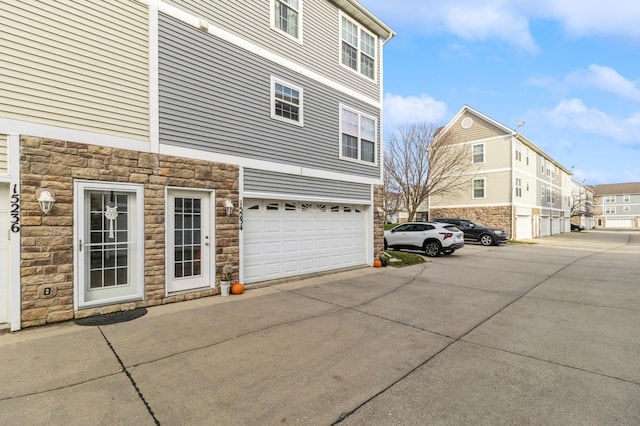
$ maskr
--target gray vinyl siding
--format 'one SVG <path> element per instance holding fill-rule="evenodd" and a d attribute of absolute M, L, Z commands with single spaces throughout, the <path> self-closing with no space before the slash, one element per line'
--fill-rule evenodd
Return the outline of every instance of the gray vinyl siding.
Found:
<path fill-rule="evenodd" d="M 371 202 L 371 186 L 366 184 L 361 184 L 303 176 L 294 175 L 254 169 L 244 169 L 244 191 L 251 192 L 268 194 L 278 194 L 289 195 L 298 197 L 303 196 L 311 198 L 320 198 L 328 200 L 361 200 L 365 203 Z"/>
<path fill-rule="evenodd" d="M 268 161 L 374 178 L 378 178 L 380 173 L 379 165 L 359 163 L 339 159 L 339 141 L 339 103 L 378 118 L 378 131 L 377 158 L 380 159 L 380 111 L 376 108 L 273 63 L 208 34 L 161 14 L 160 21 L 159 65 L 160 143 L 241 157 Z M 271 118 L 271 75 L 303 89 L 304 127 L 282 122 Z"/>
<path fill-rule="evenodd" d="M 372 81 L 340 65 L 340 11 L 336 5 L 326 0 L 303 0 L 303 45 L 271 28 L 270 0 L 248 0 L 244 1 L 230 0 L 211 1 L 207 0 L 192 0 L 188 1 L 168 0 L 165 2 L 176 7 L 276 54 L 296 62 L 309 69 L 366 95 L 376 101 L 380 99 L 381 42 L 377 38 L 376 47 L 376 82 Z"/>

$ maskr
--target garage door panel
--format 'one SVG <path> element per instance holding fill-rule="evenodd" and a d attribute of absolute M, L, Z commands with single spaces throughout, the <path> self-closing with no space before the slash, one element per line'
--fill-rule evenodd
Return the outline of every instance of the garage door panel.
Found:
<path fill-rule="evenodd" d="M 621 219 L 607 218 L 606 221 L 606 227 L 609 228 L 632 228 L 633 226 L 633 219 Z"/>
<path fill-rule="evenodd" d="M 249 200 L 250 205 L 259 205 L 258 209 L 245 210 L 245 224 L 243 261 L 244 281 L 248 284 L 261 281 L 346 267 L 366 264 L 366 243 L 367 239 L 365 207 L 359 207 L 357 213 L 353 207 L 334 204 L 329 206 L 317 203 Z"/>

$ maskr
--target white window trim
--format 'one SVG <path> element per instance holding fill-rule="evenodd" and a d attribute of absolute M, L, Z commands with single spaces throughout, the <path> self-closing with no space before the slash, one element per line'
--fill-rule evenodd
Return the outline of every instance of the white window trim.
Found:
<path fill-rule="evenodd" d="M 347 106 L 343 104 L 339 104 L 339 159 L 373 166 L 378 166 L 379 156 L 378 150 L 379 148 L 378 121 L 377 118 L 353 108 Z M 357 159 L 350 157 L 343 156 L 342 141 L 342 136 L 343 132 L 342 127 L 342 110 L 347 110 L 358 115 L 358 148 L 359 158 Z M 360 133 L 361 129 L 360 122 L 361 117 L 365 117 L 374 121 L 375 130 L 374 151 L 374 162 L 365 161 L 361 159 L 362 153 L 361 137 Z"/>
<path fill-rule="evenodd" d="M 471 145 L 472 164 L 484 164 L 486 161 L 486 154 L 485 143 L 476 143 Z M 475 162 L 475 158 L 474 147 L 476 147 L 477 146 L 482 146 L 482 161 Z"/>
<path fill-rule="evenodd" d="M 303 45 L 303 4 L 304 0 L 299 0 L 298 17 L 298 37 L 295 37 L 283 30 L 278 27 L 275 22 L 276 17 L 275 14 L 275 4 L 276 0 L 270 0 L 270 25 L 271 29 L 284 36 L 291 40 Z"/>
<path fill-rule="evenodd" d="M 375 83 L 377 79 L 379 63 L 378 55 L 379 37 L 365 28 L 352 18 L 341 11 L 339 15 L 339 29 L 338 40 L 339 62 L 340 66 L 359 76 Z M 360 44 L 360 32 L 363 31 L 367 33 L 373 37 L 375 42 L 374 55 L 374 76 L 371 78 L 361 72 L 361 45 L 357 46 L 357 70 L 343 64 L 342 49 L 342 25 L 343 17 L 352 22 L 358 29 L 358 40 Z"/>
<path fill-rule="evenodd" d="M 631 206 L 630 206 L 626 205 L 628 206 L 623 206 L 623 211 L 626 212 L 630 212 L 631 210 Z"/>
<path fill-rule="evenodd" d="M 274 76 L 271 76 L 270 83 L 270 91 L 271 113 L 271 118 L 277 120 L 281 121 L 285 123 L 296 125 L 302 127 L 304 126 L 304 103 L 303 99 L 304 97 L 302 88 L 293 84 L 291 84 L 284 80 Z M 292 89 L 298 91 L 300 95 L 299 115 L 299 119 L 298 121 L 282 117 L 276 114 L 275 103 L 275 87 L 276 83 L 277 83 Z"/>
<path fill-rule="evenodd" d="M 631 201 L 631 197 L 630 194 L 624 194 L 623 197 L 623 202 L 625 202 L 626 203 Z"/>
<path fill-rule="evenodd" d="M 482 199 L 486 198 L 487 190 L 486 182 L 486 178 L 476 178 L 472 180 L 472 199 Z M 475 182 L 478 181 L 483 181 L 483 196 L 481 197 L 476 197 L 475 194 Z"/>
<path fill-rule="evenodd" d="M 606 215 L 612 215 L 616 214 L 616 207 L 608 206 L 603 210 L 605 210 L 604 213 Z"/>
<path fill-rule="evenodd" d="M 516 178 L 515 183 L 515 194 L 516 198 L 521 198 L 522 196 L 522 179 L 520 178 Z"/>
<path fill-rule="evenodd" d="M 604 197 L 604 203 L 615 203 L 616 201 L 616 196 L 614 195 L 607 195 L 605 196 Z"/>

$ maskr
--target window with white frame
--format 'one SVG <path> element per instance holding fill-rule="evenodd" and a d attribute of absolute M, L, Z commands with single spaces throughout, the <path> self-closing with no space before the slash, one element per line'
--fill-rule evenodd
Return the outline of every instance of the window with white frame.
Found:
<path fill-rule="evenodd" d="M 376 37 L 370 33 L 353 21 L 343 15 L 341 18 L 341 64 L 356 72 L 357 72 L 370 79 L 375 81 L 376 57 Z"/>
<path fill-rule="evenodd" d="M 605 207 L 604 209 L 604 213 L 608 215 L 611 214 L 615 214 L 616 212 L 616 207 Z"/>
<path fill-rule="evenodd" d="M 604 202 L 607 203 L 615 203 L 616 201 L 616 196 L 614 195 L 608 195 L 604 197 Z"/>
<path fill-rule="evenodd" d="M 623 211 L 625 212 L 629 212 L 631 211 L 631 207 L 629 206 L 623 206 Z"/>
<path fill-rule="evenodd" d="M 273 17 L 272 22 L 272 28 L 282 32 L 286 35 L 300 42 L 302 40 L 301 33 L 302 23 L 301 19 L 302 15 L 302 0 L 271 0 L 272 6 L 271 8 Z"/>
<path fill-rule="evenodd" d="M 516 141 L 515 148 L 515 158 L 516 160 L 521 162 L 522 160 L 522 144 L 520 141 Z"/>
<path fill-rule="evenodd" d="M 541 165 L 541 173 L 544 174 L 545 168 L 545 159 L 541 156 L 540 155 Z"/>
<path fill-rule="evenodd" d="M 550 188 L 546 188 L 546 202 L 549 203 L 551 202 L 551 190 Z"/>
<path fill-rule="evenodd" d="M 375 118 L 368 116 L 356 111 L 345 107 L 340 107 L 340 131 L 341 135 L 340 144 L 340 157 L 371 163 L 376 163 L 377 129 L 377 122 Z"/>
<path fill-rule="evenodd" d="M 474 164 L 477 163 L 483 163 L 485 160 L 485 155 L 484 144 L 475 144 L 473 145 L 472 146 L 472 161 Z"/>
<path fill-rule="evenodd" d="M 480 198 L 484 198 L 485 196 L 486 191 L 485 178 L 481 178 L 477 179 L 473 179 L 473 184 L 472 182 L 473 190 L 473 198 L 475 199 Z"/>
<path fill-rule="evenodd" d="M 515 183 L 515 194 L 517 198 L 522 197 L 522 179 L 520 178 L 516 178 Z"/>
<path fill-rule="evenodd" d="M 271 77 L 271 117 L 280 120 L 303 126 L 303 92 L 302 88 L 292 85 L 274 77 Z"/>
<path fill-rule="evenodd" d="M 631 200 L 631 196 L 629 194 L 625 194 L 624 196 L 623 194 L 623 202 L 630 202 Z"/>

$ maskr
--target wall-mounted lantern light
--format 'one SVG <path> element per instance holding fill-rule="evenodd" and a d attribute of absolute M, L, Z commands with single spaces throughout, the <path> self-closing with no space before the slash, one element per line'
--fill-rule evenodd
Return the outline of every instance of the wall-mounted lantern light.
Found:
<path fill-rule="evenodd" d="M 226 210 L 226 215 L 229 216 L 233 213 L 234 207 L 233 203 L 230 199 L 226 199 L 224 202 L 225 212 Z"/>
<path fill-rule="evenodd" d="M 383 209 L 379 207 L 377 209 L 377 214 L 379 218 L 383 218 L 385 213 Z"/>
<path fill-rule="evenodd" d="M 39 203 L 40 207 L 44 214 L 48 214 L 53 206 L 55 202 L 55 192 L 51 190 L 40 188 L 36 190 L 36 199 Z"/>

